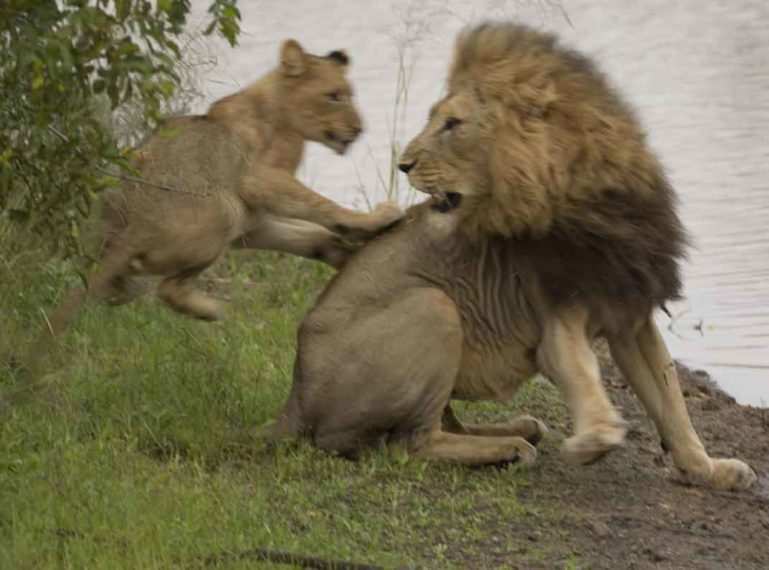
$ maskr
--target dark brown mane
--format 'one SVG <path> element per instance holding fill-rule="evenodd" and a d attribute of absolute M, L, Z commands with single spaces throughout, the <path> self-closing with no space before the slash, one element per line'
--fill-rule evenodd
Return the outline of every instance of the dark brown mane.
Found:
<path fill-rule="evenodd" d="M 489 194 L 477 197 L 466 211 L 464 225 L 470 239 L 507 239 L 527 265 L 538 274 L 549 301 L 556 306 L 576 299 L 603 307 L 617 305 L 646 310 L 680 296 L 679 259 L 683 257 L 687 239 L 676 210 L 676 197 L 634 114 L 589 59 L 559 44 L 555 37 L 524 26 L 507 23 L 489 23 L 468 30 L 459 37 L 448 82 L 450 92 L 471 88 L 483 91 L 485 104 L 498 126 L 489 137 L 489 162 L 492 182 Z"/>
<path fill-rule="evenodd" d="M 519 251 L 520 258 L 538 275 L 541 285 L 551 304 L 560 305 L 578 300 L 598 308 L 610 306 L 625 313 L 645 312 L 681 296 L 681 284 L 678 261 L 683 257 L 688 238 L 675 211 L 675 197 L 665 178 L 660 178 L 656 192 L 650 196 L 605 189 L 602 198 L 591 205 L 592 217 L 561 218 L 546 237 L 523 237 L 512 240 L 510 245 Z"/>

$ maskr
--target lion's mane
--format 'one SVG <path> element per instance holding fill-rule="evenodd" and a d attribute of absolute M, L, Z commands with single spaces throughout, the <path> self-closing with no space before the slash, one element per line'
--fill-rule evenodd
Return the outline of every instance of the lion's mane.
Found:
<path fill-rule="evenodd" d="M 541 277 L 541 283 L 553 303 L 563 303 L 574 298 L 632 305 L 636 309 L 645 309 L 681 295 L 678 260 L 682 257 L 687 238 L 676 212 L 676 198 L 657 159 L 649 149 L 637 118 L 586 57 L 560 46 L 554 37 L 520 25 L 486 24 L 467 30 L 459 36 L 448 80 L 449 92 L 472 88 L 487 109 L 493 135 L 488 158 L 491 190 L 467 209 L 463 225 L 472 236 L 495 236 L 518 241 L 522 255 Z"/>

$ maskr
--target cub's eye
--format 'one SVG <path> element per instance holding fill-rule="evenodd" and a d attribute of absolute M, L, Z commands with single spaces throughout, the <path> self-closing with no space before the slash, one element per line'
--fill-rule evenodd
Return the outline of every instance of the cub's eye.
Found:
<path fill-rule="evenodd" d="M 443 128 L 444 131 L 450 131 L 454 129 L 462 123 L 460 119 L 453 117 L 448 117 L 445 122 Z"/>
<path fill-rule="evenodd" d="M 326 96 L 330 101 L 337 102 L 341 101 L 341 93 L 338 91 L 334 91 L 336 92 L 328 93 Z"/>

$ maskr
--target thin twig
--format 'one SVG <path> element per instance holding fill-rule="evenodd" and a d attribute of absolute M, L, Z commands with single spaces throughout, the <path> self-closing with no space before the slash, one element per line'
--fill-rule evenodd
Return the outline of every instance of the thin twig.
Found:
<path fill-rule="evenodd" d="M 674 329 L 676 323 L 678 319 L 690 311 L 689 307 L 685 309 L 674 315 L 670 315 L 669 311 L 665 307 L 665 311 L 671 318 L 671 320 L 667 327 L 668 330 L 677 337 L 681 339 L 685 338 Z"/>
<path fill-rule="evenodd" d="M 124 181 L 132 182 L 157 188 L 166 191 L 187 194 L 202 197 L 209 197 L 214 194 L 208 193 L 202 193 L 192 192 L 156 183 L 140 178 L 123 174 L 117 174 L 99 165 L 92 165 L 97 170 L 111 177 L 120 179 Z M 69 145 L 71 142 L 69 138 L 51 125 L 48 125 L 48 130 Z M 86 161 L 87 159 L 80 149 L 74 148 L 75 153 Z"/>
<path fill-rule="evenodd" d="M 55 337 L 55 333 L 52 325 L 45 310 L 41 307 L 40 310 L 44 318 L 47 328 L 50 333 L 52 337 Z"/>

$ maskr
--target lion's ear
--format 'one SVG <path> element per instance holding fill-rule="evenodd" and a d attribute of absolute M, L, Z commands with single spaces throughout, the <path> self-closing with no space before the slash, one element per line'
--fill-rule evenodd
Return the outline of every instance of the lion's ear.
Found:
<path fill-rule="evenodd" d="M 326 57 L 327 58 L 344 67 L 349 66 L 350 62 L 349 56 L 345 50 L 335 50 L 327 54 Z"/>
<path fill-rule="evenodd" d="M 301 75 L 307 70 L 307 57 L 302 47 L 296 40 L 288 39 L 282 44 L 280 60 L 281 64 L 281 69 L 284 75 L 293 77 Z"/>

